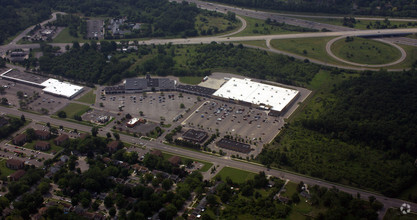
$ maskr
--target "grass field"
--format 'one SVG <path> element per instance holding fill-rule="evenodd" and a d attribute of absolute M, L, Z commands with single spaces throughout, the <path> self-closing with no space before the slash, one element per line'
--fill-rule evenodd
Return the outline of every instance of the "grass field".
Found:
<path fill-rule="evenodd" d="M 377 41 L 361 38 L 354 37 L 353 41 L 347 42 L 343 39 L 337 41 L 332 45 L 331 49 L 334 54 L 340 58 L 349 61 L 357 63 L 366 64 L 384 64 L 392 62 L 400 58 L 402 53 L 396 48 L 387 44 Z"/>
<path fill-rule="evenodd" d="M 242 41 L 232 42 L 234 43 L 238 43 L 255 46 L 264 48 L 268 48 L 266 44 L 266 41 L 262 40 L 258 40 L 256 41 Z"/>
<path fill-rule="evenodd" d="M 336 60 L 327 54 L 325 47 L 328 41 L 334 37 L 323 37 L 321 38 L 316 38 L 294 39 L 272 40 L 271 44 L 274 48 L 292 53 L 332 64 L 336 64 L 346 66 L 352 66 L 345 63 Z M 398 64 L 387 67 L 393 69 L 397 69 L 410 68 L 415 61 L 416 61 L 415 57 L 417 57 L 417 48 L 413 46 L 399 45 L 406 51 L 407 55 L 405 60 Z M 383 46 L 387 46 L 391 49 L 395 50 L 395 55 L 400 53 L 397 49 L 385 44 L 381 43 Z M 343 43 L 345 43 L 344 40 L 339 40 Z M 336 56 L 340 56 L 334 52 Z M 394 57 L 391 61 L 395 61 Z M 392 54 L 387 55 L 392 57 Z M 398 59 L 400 55 L 396 58 Z"/>
<path fill-rule="evenodd" d="M 15 170 L 10 169 L 6 167 L 6 159 L 1 159 L 0 162 L 0 177 L 3 178 L 4 178 L 15 172 Z"/>
<path fill-rule="evenodd" d="M 411 34 L 407 36 L 406 37 L 414 39 L 417 39 L 417 34 Z"/>
<path fill-rule="evenodd" d="M 185 77 L 180 77 L 179 79 L 181 83 L 195 85 L 200 84 L 198 83 L 202 82 L 203 77 L 195 76 L 183 76 Z"/>
<path fill-rule="evenodd" d="M 277 26 L 270 25 L 265 23 L 265 20 L 257 19 L 244 16 L 240 16 L 247 21 L 247 27 L 241 32 L 234 35 L 233 36 L 233 37 L 242 36 L 265 35 L 272 34 L 278 34 L 295 33 L 299 33 L 297 32 L 284 30 Z"/>
<path fill-rule="evenodd" d="M 299 17 L 300 19 L 318 22 L 321 23 L 330 24 L 332 25 L 343 26 L 343 19 L 329 18 L 311 18 Z M 363 30 L 368 29 L 367 27 L 369 24 L 369 29 L 377 29 L 371 24 L 376 24 L 374 23 L 378 21 L 373 20 L 364 20 L 360 19 L 362 20 L 356 20 L 356 23 L 353 28 Z M 400 21 L 390 21 L 391 26 L 392 25 L 397 25 L 397 27 L 404 26 L 400 28 L 413 28 L 413 26 L 408 26 L 406 25 L 410 22 Z M 379 21 L 382 24 L 384 24 L 384 21 Z"/>
<path fill-rule="evenodd" d="M 214 35 L 223 34 L 234 31 L 235 30 L 241 26 L 241 23 L 238 19 L 237 22 L 233 23 L 222 17 L 218 17 L 214 16 L 199 14 L 196 18 L 195 27 L 198 32 L 201 35 L 205 35 L 201 32 L 206 32 L 211 29 L 211 31 Z M 218 29 L 218 33 L 214 33 L 214 29 Z"/>
<path fill-rule="evenodd" d="M 347 65 L 347 64 L 337 61 L 327 54 L 326 50 L 326 46 L 327 42 L 334 38 L 332 37 L 323 37 L 319 38 L 315 38 L 295 39 L 271 40 L 271 46 L 277 49 L 303 56 L 330 63 L 335 64 Z"/>
<path fill-rule="evenodd" d="M 232 178 L 231 179 L 233 182 L 242 183 L 250 179 L 253 179 L 255 175 L 255 173 L 250 172 L 242 170 L 229 167 L 225 167 L 214 177 L 220 176 L 223 181 L 224 179 L 225 181 L 226 177 Z"/>
<path fill-rule="evenodd" d="M 85 94 L 81 97 L 77 99 L 77 101 L 89 104 L 94 104 L 96 99 L 96 94 L 94 92 L 96 91 L 93 89 L 91 90 L 87 93 Z"/>
<path fill-rule="evenodd" d="M 80 115 L 80 116 L 86 112 L 90 109 L 89 106 L 76 103 L 70 103 L 59 111 L 65 111 L 67 115 L 67 118 L 72 119 L 73 119 L 74 115 Z"/>
<path fill-rule="evenodd" d="M 400 214 L 400 212 L 396 209 L 391 208 L 389 209 L 388 209 L 383 219 L 384 220 L 413 220 L 417 219 L 417 214 L 415 213 L 409 213 L 405 215 Z"/>
<path fill-rule="evenodd" d="M 58 35 L 57 37 L 52 40 L 52 43 L 70 43 L 74 41 L 77 41 L 81 43 L 88 42 L 88 40 L 84 40 L 78 32 L 79 37 L 76 38 L 70 35 L 69 32 L 69 28 L 64 28 Z"/>
<path fill-rule="evenodd" d="M 405 45 L 398 45 L 400 46 L 406 51 L 407 55 L 406 59 L 402 62 L 398 64 L 389 67 L 389 68 L 396 69 L 402 69 L 411 68 L 413 64 L 417 61 L 417 47 L 413 46 Z"/>
<path fill-rule="evenodd" d="M 179 155 L 176 155 L 174 156 L 180 156 L 180 157 L 183 163 L 185 160 L 186 159 L 190 159 L 197 162 L 204 164 L 204 165 L 200 170 L 201 172 L 205 172 L 209 170 L 213 165 L 214 164 L 205 161 L 197 160 L 193 158 L 184 157 Z M 166 159 L 168 159 L 173 156 L 175 155 L 169 153 L 163 152 L 163 157 Z"/>

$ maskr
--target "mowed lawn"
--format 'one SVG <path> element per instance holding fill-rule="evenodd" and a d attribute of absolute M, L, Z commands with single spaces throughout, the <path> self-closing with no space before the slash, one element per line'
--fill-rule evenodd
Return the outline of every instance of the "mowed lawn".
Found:
<path fill-rule="evenodd" d="M 59 146 L 55 145 L 54 140 L 56 138 L 50 138 L 52 139 L 45 141 L 48 142 L 50 145 L 50 149 L 46 151 L 42 151 L 46 153 L 51 153 L 52 151 L 57 152 L 61 151 L 63 148 Z M 34 147 L 37 141 L 40 141 L 38 140 L 34 140 L 30 143 L 26 143 L 23 147 L 28 149 L 35 150 Z"/>
<path fill-rule="evenodd" d="M 276 49 L 289 52 L 294 54 L 303 56 L 326 62 L 333 64 L 340 64 L 347 65 L 336 60 L 331 57 L 326 51 L 326 43 L 335 37 L 319 37 L 317 38 L 292 39 L 271 40 L 271 46 Z"/>
<path fill-rule="evenodd" d="M 90 90 L 89 92 L 83 95 L 83 96 L 78 99 L 77 100 L 77 101 L 82 102 L 89 104 L 94 104 L 96 99 L 96 95 L 95 92 L 94 94 L 95 90 Z"/>
<path fill-rule="evenodd" d="M 404 61 L 400 63 L 395 65 L 389 66 L 390 69 L 402 69 L 411 68 L 414 63 L 416 62 L 417 52 L 417 47 L 413 46 L 398 44 L 401 47 L 406 51 L 407 55 L 407 56 Z"/>
<path fill-rule="evenodd" d="M 80 43 L 88 42 L 88 40 L 85 40 L 82 38 L 80 33 L 78 33 L 78 37 L 74 37 L 69 34 L 69 28 L 67 27 L 60 32 L 57 37 L 53 39 L 52 43 L 71 43 L 75 41 L 79 42 Z"/>
<path fill-rule="evenodd" d="M 344 39 L 339 40 L 334 43 L 331 48 L 332 52 L 337 56 L 342 59 L 357 63 L 366 64 L 384 64 L 392 62 L 400 58 L 401 54 L 399 50 L 392 46 L 378 41 L 362 38 L 354 37 L 353 40 L 348 42 Z"/>
<path fill-rule="evenodd" d="M 0 177 L 3 178 L 4 178 L 15 172 L 15 170 L 10 169 L 6 167 L 6 163 L 7 159 L 0 159 Z"/>
<path fill-rule="evenodd" d="M 179 79 L 181 83 L 195 85 L 199 84 L 201 81 L 202 83 L 203 77 L 195 76 L 186 76 L 184 77 L 180 77 Z"/>
<path fill-rule="evenodd" d="M 242 170 L 229 167 L 225 167 L 214 177 L 220 176 L 222 180 L 226 180 L 226 176 L 227 177 L 231 178 L 232 181 L 238 183 L 242 183 L 250 179 L 253 179 L 255 175 L 255 173 L 250 172 Z"/>
<path fill-rule="evenodd" d="M 80 115 L 80 116 L 86 112 L 90 109 L 89 106 L 76 103 L 69 103 L 69 104 L 60 110 L 60 111 L 64 111 L 69 119 L 73 119 L 74 115 Z"/>

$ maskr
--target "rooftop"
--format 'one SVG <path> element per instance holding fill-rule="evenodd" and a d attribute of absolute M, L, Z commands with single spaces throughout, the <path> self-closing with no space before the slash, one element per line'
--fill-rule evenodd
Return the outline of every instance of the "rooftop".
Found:
<path fill-rule="evenodd" d="M 72 97 L 78 93 L 83 89 L 83 87 L 71 84 L 67 82 L 64 82 L 54 79 L 51 78 L 40 84 L 46 87 L 43 90 L 43 91 L 58 95 L 63 96 L 67 98 L 71 98 Z"/>
<path fill-rule="evenodd" d="M 250 145 L 248 144 L 238 142 L 228 139 L 224 138 L 217 142 L 217 146 L 219 146 L 219 147 L 231 150 L 236 151 L 243 153 L 249 153 L 251 150 Z"/>
<path fill-rule="evenodd" d="M 254 82 L 249 79 L 245 79 L 231 78 L 220 88 L 212 95 L 224 98 L 236 100 L 243 101 L 261 106 L 264 106 L 276 111 L 282 111 L 299 93 L 299 91 L 291 89 Z"/>
<path fill-rule="evenodd" d="M 185 139 L 198 142 L 202 142 L 208 135 L 207 132 L 198 130 L 190 129 L 184 133 L 182 137 Z"/>

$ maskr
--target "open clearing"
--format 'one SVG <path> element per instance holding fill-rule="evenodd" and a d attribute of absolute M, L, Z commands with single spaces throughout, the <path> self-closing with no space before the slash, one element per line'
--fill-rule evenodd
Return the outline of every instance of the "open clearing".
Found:
<path fill-rule="evenodd" d="M 250 172 L 242 170 L 229 167 L 225 167 L 214 177 L 220 176 L 222 180 L 226 180 L 226 177 L 230 177 L 233 182 L 242 183 L 250 179 L 253 179 L 255 175 L 255 173 Z"/>
<path fill-rule="evenodd" d="M 179 79 L 181 83 L 187 84 L 196 85 L 202 82 L 203 77 L 195 76 L 183 76 L 185 77 L 180 77 Z"/>
<path fill-rule="evenodd" d="M 364 64 L 384 64 L 392 62 L 400 58 L 402 53 L 396 48 L 384 43 L 368 39 L 354 37 L 352 41 L 348 41 L 347 43 L 345 39 L 338 40 L 334 43 L 331 48 L 332 52 L 338 57 L 348 61 Z"/>
<path fill-rule="evenodd" d="M 232 37 L 245 36 L 262 35 L 277 34 L 298 33 L 300 32 L 298 32 L 285 30 L 277 26 L 266 24 L 264 20 L 252 18 L 244 16 L 240 16 L 247 21 L 247 27 L 242 31 Z"/>
<path fill-rule="evenodd" d="M 381 29 L 382 28 L 381 26 L 387 25 L 387 27 L 391 27 L 396 25 L 399 28 L 411 28 L 416 27 L 417 23 L 413 22 L 403 21 L 393 21 L 387 20 L 389 21 L 388 25 L 385 21 L 381 20 L 362 20 L 356 19 L 356 23 L 354 24 L 352 28 L 361 29 L 361 30 L 370 29 L 377 29 L 378 25 L 378 21 Z M 343 18 L 338 19 L 334 18 L 314 18 L 300 17 L 300 19 L 312 21 L 322 23 L 340 26 L 343 26 Z"/>
<path fill-rule="evenodd" d="M 58 35 L 58 36 L 53 39 L 52 43 L 70 43 L 76 41 L 80 43 L 84 43 L 89 41 L 84 39 L 80 37 L 81 36 L 79 32 L 78 35 L 79 37 L 74 37 L 69 34 L 69 28 L 64 28 Z"/>
<path fill-rule="evenodd" d="M 235 30 L 241 26 L 241 22 L 237 19 L 237 21 L 236 22 L 232 22 L 222 17 L 213 16 L 209 15 L 203 15 L 201 14 L 196 17 L 195 27 L 200 35 L 208 35 L 215 34 L 213 35 L 223 34 L 234 31 Z"/>
<path fill-rule="evenodd" d="M 84 105 L 76 103 L 70 103 L 59 111 L 65 111 L 67 115 L 67 118 L 72 119 L 73 119 L 74 115 L 80 115 L 80 116 L 86 112 L 90 109 L 89 106 Z"/>
<path fill-rule="evenodd" d="M 338 61 L 334 59 L 329 55 L 327 54 L 326 50 L 326 46 L 327 42 L 334 38 L 332 37 L 321 37 L 317 38 L 293 39 L 271 40 L 271 46 L 276 49 L 285 51 L 299 55 L 327 62 L 332 64 L 347 65 Z"/>
<path fill-rule="evenodd" d="M 77 101 L 89 104 L 94 104 L 96 99 L 95 90 L 91 90 L 85 94 L 81 97 L 77 99 Z"/>

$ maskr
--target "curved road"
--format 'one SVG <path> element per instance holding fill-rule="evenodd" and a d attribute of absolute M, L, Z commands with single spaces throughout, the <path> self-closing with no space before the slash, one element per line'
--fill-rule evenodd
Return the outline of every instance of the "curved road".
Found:
<path fill-rule="evenodd" d="M 9 43 L 9 45 L 13 45 L 15 44 L 30 32 L 36 25 L 34 25 L 26 29 L 22 32 L 15 38 Z M 53 13 L 52 14 L 52 18 L 51 18 L 40 23 L 41 27 L 42 26 L 48 23 L 56 20 L 56 15 L 59 14 L 67 14 L 63 12 L 55 12 Z"/>
<path fill-rule="evenodd" d="M 401 57 L 397 60 L 393 62 L 385 64 L 377 64 L 373 65 L 367 64 L 362 64 L 349 61 L 343 59 L 338 57 L 332 52 L 331 47 L 333 43 L 346 37 L 344 36 L 340 36 L 329 41 L 326 45 L 326 52 L 332 57 L 337 60 L 351 65 L 363 67 L 378 68 L 380 68 L 394 65 L 400 63 L 404 61 L 407 55 L 404 49 L 401 47 L 391 42 L 379 39 L 373 39 L 387 44 L 388 44 L 398 49 L 401 53 Z"/>
<path fill-rule="evenodd" d="M 247 24 L 246 20 L 239 16 L 236 16 L 236 18 L 237 18 L 241 21 L 242 25 L 239 29 L 233 32 L 228 34 L 222 35 L 219 37 L 225 37 L 234 35 L 239 33 L 245 29 L 246 29 L 247 25 Z"/>

